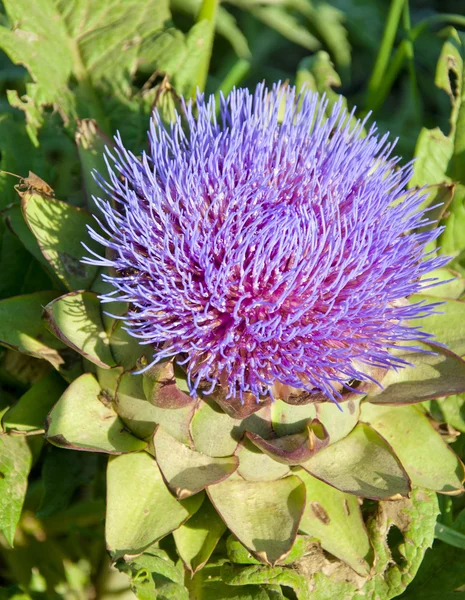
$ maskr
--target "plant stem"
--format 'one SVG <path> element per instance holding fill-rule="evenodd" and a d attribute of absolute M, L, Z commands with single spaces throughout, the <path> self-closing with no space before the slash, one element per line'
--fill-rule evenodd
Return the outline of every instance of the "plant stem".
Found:
<path fill-rule="evenodd" d="M 236 86 L 244 79 L 250 70 L 251 64 L 249 60 L 243 59 L 238 59 L 234 64 L 222 81 L 218 87 L 216 94 L 218 98 L 221 91 L 225 96 Z"/>
<path fill-rule="evenodd" d="M 449 23 L 465 27 L 465 16 L 453 14 L 438 14 L 424 19 L 410 30 L 409 40 L 404 39 L 399 45 L 385 72 L 383 79 L 377 90 L 376 96 L 371 101 L 369 107 L 373 112 L 378 110 L 381 107 L 390 91 L 394 82 L 403 66 L 408 54 L 408 45 L 409 41 L 413 45 L 420 35 L 423 34 L 428 27 L 436 24 Z"/>
<path fill-rule="evenodd" d="M 376 99 L 379 87 L 381 86 L 386 69 L 388 65 L 400 20 L 405 0 L 392 0 L 391 3 L 387 20 L 380 47 L 368 85 L 367 96 L 367 104 L 370 108 Z"/>
<path fill-rule="evenodd" d="M 408 0 L 405 0 L 403 15 L 403 26 L 407 36 L 405 40 L 405 46 L 408 69 L 414 102 L 418 120 L 420 120 L 421 110 L 421 101 L 419 95 L 414 60 L 414 48 L 412 38 L 412 31 L 411 26 L 409 4 Z"/>
<path fill-rule="evenodd" d="M 211 59 L 213 44 L 217 11 L 219 0 L 203 0 L 197 17 L 197 23 L 204 21 L 208 21 L 208 30 L 205 36 L 205 52 L 198 71 L 196 82 L 196 86 L 200 92 L 204 92 L 205 88 Z M 193 95 L 195 96 L 198 90 L 194 90 Z"/>

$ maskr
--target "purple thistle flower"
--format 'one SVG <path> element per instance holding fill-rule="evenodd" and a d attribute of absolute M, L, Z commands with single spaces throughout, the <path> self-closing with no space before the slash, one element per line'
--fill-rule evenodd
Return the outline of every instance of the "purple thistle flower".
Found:
<path fill-rule="evenodd" d="M 429 339 L 430 335 L 405 322 L 431 313 L 435 305 L 411 304 L 398 301 L 431 285 L 432 280 L 420 281 L 420 277 L 445 263 L 445 259 L 424 255 L 426 244 L 436 238 L 440 230 L 411 232 L 429 222 L 420 206 L 425 199 L 421 191 L 405 190 L 412 167 L 396 168 L 400 159 L 391 156 L 395 143 L 388 143 L 388 135 L 378 138 L 374 124 L 365 138 L 360 136 L 364 122 L 353 125 L 339 102 L 326 118 L 327 100 L 307 91 L 298 96 L 293 88 L 258 86 L 254 93 L 240 88 L 221 101 L 220 118 L 216 117 L 215 99 L 199 96 L 196 106 L 184 105 L 187 133 L 180 118 L 167 130 L 155 110 L 149 134 L 150 150 L 139 159 L 125 149 L 118 135 L 113 156 L 109 150 L 109 182 L 99 179 L 109 198 L 95 200 L 103 213 L 108 240 L 93 230 L 91 236 L 110 250 L 107 258 L 87 259 L 90 263 L 112 268 L 116 274 L 103 276 L 115 289 L 102 297 L 103 302 L 124 301 L 131 305 L 124 321 L 129 333 L 155 348 L 155 362 L 175 356 L 186 368 L 191 394 L 212 392 L 219 384 L 230 398 L 242 398 L 247 391 L 258 397 L 270 395 L 276 382 L 337 399 L 341 386 L 353 380 L 368 381 L 373 368 L 397 368 L 406 363 L 388 352 L 393 346 Z"/>

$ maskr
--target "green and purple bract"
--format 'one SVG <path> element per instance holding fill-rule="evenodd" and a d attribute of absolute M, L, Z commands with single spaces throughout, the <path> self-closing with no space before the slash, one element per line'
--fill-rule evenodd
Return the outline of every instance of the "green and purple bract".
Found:
<path fill-rule="evenodd" d="M 183 115 L 167 128 L 155 110 L 149 133 L 149 151 L 139 158 L 127 151 L 118 135 L 115 148 L 108 151 L 109 182 L 98 176 L 108 198 L 96 200 L 105 220 L 100 224 L 109 239 L 92 230 L 90 235 L 108 249 L 106 258 L 87 259 L 91 263 L 111 268 L 113 274 L 103 276 L 115 290 L 101 297 L 104 302 L 122 301 L 130 304 L 124 322 L 129 333 L 154 347 L 154 362 L 173 357 L 186 368 L 191 394 L 210 393 L 219 385 L 229 398 L 242 398 L 247 391 L 258 397 L 268 396 L 275 381 L 337 399 L 341 384 L 371 379 L 372 368 L 400 368 L 405 362 L 388 352 L 394 345 L 426 340 L 431 336 L 406 322 L 431 313 L 435 305 L 411 304 L 399 301 L 435 283 L 419 278 L 447 261 L 425 253 L 425 246 L 439 235 L 440 229 L 411 232 L 429 221 L 421 207 L 425 193 L 406 189 L 412 166 L 401 168 L 386 135 L 379 138 L 373 125 L 364 138 L 362 122 L 355 123 L 338 102 L 327 118 L 327 100 L 307 91 L 298 96 L 293 88 L 258 86 L 254 93 L 240 88 L 221 101 L 218 119 L 214 99 L 199 95 L 195 106 L 185 103 Z"/>

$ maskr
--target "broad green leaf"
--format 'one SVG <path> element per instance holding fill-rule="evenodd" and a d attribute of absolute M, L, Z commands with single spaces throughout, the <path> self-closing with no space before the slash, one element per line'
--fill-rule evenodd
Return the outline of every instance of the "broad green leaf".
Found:
<path fill-rule="evenodd" d="M 359 423 L 346 438 L 329 446 L 318 453 L 300 466 L 322 481 L 342 491 L 367 498 L 382 499 L 400 495 L 405 497 L 410 491 L 410 481 L 402 465 L 390 446 L 375 430 L 363 423 Z"/>
<path fill-rule="evenodd" d="M 49 445 L 43 462 L 42 477 L 44 492 L 37 514 L 41 518 L 50 516 L 65 510 L 68 506 L 76 490 L 83 484 L 90 484 L 97 474 L 98 458 L 95 453 L 84 453 L 67 449 L 62 449 Z"/>
<path fill-rule="evenodd" d="M 61 371 L 71 366 L 67 361 L 71 362 L 72 358 L 62 342 L 57 339 L 45 328 L 41 319 L 43 307 L 56 297 L 56 292 L 37 292 L 37 293 L 0 300 L 0 344 L 12 349 L 31 356 L 44 359 L 51 363 L 54 367 Z"/>
<path fill-rule="evenodd" d="M 146 439 L 152 435 L 159 418 L 160 411 L 147 400 L 144 394 L 142 383 L 142 376 L 133 375 L 132 373 L 125 372 L 119 378 L 115 389 L 114 402 L 114 407 L 119 416 L 126 426 L 139 438 Z M 170 422 L 173 427 L 176 418 L 173 414 L 173 418 Z M 169 421 L 169 416 L 167 413 L 165 421 Z M 99 378 L 100 383 L 103 388 L 102 378 Z"/>
<path fill-rule="evenodd" d="M 38 244 L 37 240 L 25 221 L 23 213 L 19 204 L 8 207 L 5 211 L 5 216 L 10 227 L 26 249 L 37 261 L 51 273 L 54 283 L 59 285 L 57 289 L 61 289 L 62 285 L 63 285 L 54 273 L 52 267 L 43 254 Z"/>
<path fill-rule="evenodd" d="M 262 564 L 258 560 L 254 558 L 244 545 L 240 543 L 235 536 L 231 534 L 226 541 L 227 554 L 230 561 L 239 564 Z M 290 552 L 281 563 L 282 565 L 286 565 L 294 563 L 302 558 L 307 552 L 309 545 L 313 543 L 312 539 L 307 536 L 298 535 Z"/>
<path fill-rule="evenodd" d="M 436 540 L 432 549 L 427 552 L 415 578 L 402 597 L 409 600 L 421 600 L 425 599 L 440 600 L 444 598 L 448 600 L 460 599 L 462 595 L 454 590 L 465 585 L 465 573 L 463 569 L 463 565 L 465 558 L 465 551 L 455 546 Z M 451 525 L 454 531 L 461 535 L 465 535 L 465 513 L 463 509 Z M 442 525 L 437 522 L 435 531 Z"/>
<path fill-rule="evenodd" d="M 446 227 L 437 240 L 440 247 L 439 253 L 445 255 L 450 256 L 452 260 L 449 267 L 459 270 L 463 275 L 465 272 L 465 243 L 463 235 L 463 231 L 465 226 L 465 185 L 458 184 L 455 189 L 454 196 L 448 210 L 448 215 L 442 223 Z"/>
<path fill-rule="evenodd" d="M 147 552 L 137 557 L 132 559 L 130 563 L 118 563 L 117 566 L 120 570 L 129 574 L 131 579 L 131 588 L 140 600 L 189 600 L 187 589 L 183 586 L 183 574 L 181 565 L 174 565 L 167 554 L 160 550 L 154 550 L 150 547 Z"/>
<path fill-rule="evenodd" d="M 54 286 L 50 278 L 42 267 L 27 250 L 16 235 L 6 226 L 4 227 L 0 220 L 0 271 L 2 275 L 0 282 L 0 299 L 18 295 L 31 293 L 45 289 L 53 289 Z"/>
<path fill-rule="evenodd" d="M 348 33 L 344 23 L 345 16 L 343 12 L 339 10 L 329 2 L 320 2 L 314 3 L 307 0 L 294 0 L 290 3 L 299 10 L 307 17 L 312 28 L 323 42 L 333 57 L 340 70 L 346 76 L 348 75 L 347 70 L 350 65 L 351 59 L 351 48 L 348 39 Z"/>
<path fill-rule="evenodd" d="M 102 190 L 94 178 L 94 170 L 103 176 L 107 171 L 105 160 L 104 161 L 105 147 L 112 148 L 112 141 L 99 128 L 95 120 L 91 119 L 83 119 L 78 121 L 75 136 L 76 145 L 78 150 L 81 170 L 85 188 L 87 209 L 93 214 L 101 215 L 93 199 L 93 196 L 98 197 L 102 195 Z"/>
<path fill-rule="evenodd" d="M 258 447 L 251 443 L 249 439 L 244 437 L 238 446 L 235 453 L 239 460 L 238 474 L 244 479 L 248 481 L 272 481 L 282 478 L 290 473 L 289 466 L 276 461 L 274 459 L 260 451 Z"/>
<path fill-rule="evenodd" d="M 208 486 L 225 480 L 237 469 L 239 461 L 236 456 L 220 458 L 214 458 L 192 450 L 167 433 L 162 427 L 157 427 L 153 439 L 155 454 L 158 465 L 170 489 L 181 499 L 194 495 Z"/>
<path fill-rule="evenodd" d="M 313 51 L 322 46 L 319 40 L 309 32 L 308 28 L 304 25 L 293 15 L 283 7 L 267 4 L 251 3 L 246 0 L 236 0 L 236 4 L 249 10 L 253 16 L 260 20 L 267 26 L 272 28 L 291 41 L 309 50 Z"/>
<path fill-rule="evenodd" d="M 352 600 L 388 600 L 401 594 L 414 577 L 420 565 L 427 548 L 432 545 L 436 520 L 439 511 L 435 493 L 415 488 L 410 497 L 395 501 L 379 501 L 377 513 L 367 521 L 367 529 L 376 554 L 376 558 L 370 576 L 362 578 L 346 565 L 325 556 L 324 552 L 316 549 L 303 558 L 299 564 L 299 571 L 303 573 L 311 588 L 311 600 L 333 600 L 346 598 Z M 398 533 L 399 541 L 393 544 L 389 531 Z M 430 595 L 424 595 L 425 600 Z"/>
<path fill-rule="evenodd" d="M 140 553 L 153 542 L 163 537 L 181 525 L 190 515 L 189 510 L 172 496 L 164 482 L 155 460 L 144 451 L 110 458 L 107 473 L 107 501 L 106 534 L 107 547 L 115 560 L 127 554 L 132 555 Z"/>
<path fill-rule="evenodd" d="M 449 545 L 465 550 L 465 534 L 458 531 L 441 523 L 437 523 L 435 530 L 435 537 L 448 544 Z"/>
<path fill-rule="evenodd" d="M 422 279 L 427 279 L 434 278 L 443 283 L 434 285 L 434 287 L 428 288 L 426 292 L 428 296 L 432 296 L 436 298 L 444 298 L 457 300 L 465 293 L 465 279 L 461 277 L 455 272 L 447 268 L 439 268 L 423 276 Z"/>
<path fill-rule="evenodd" d="M 105 130 L 108 125 L 108 116 L 104 107 L 108 102 L 102 92 L 110 86 L 127 91 L 126 75 L 135 71 L 140 53 L 155 71 L 151 47 L 162 31 L 170 16 L 167 0 L 128 0 L 122 4 L 117 0 L 95 0 L 89 5 L 81 0 L 70 9 L 65 1 L 44 0 L 31 6 L 28 0 L 7 0 L 4 4 L 12 29 L 0 28 L 0 46 L 14 62 L 25 65 L 34 83 L 27 84 L 27 101 L 21 101 L 16 93 L 9 93 L 10 103 L 26 111 L 29 135 L 37 143 L 37 131 L 44 120 L 40 110 L 43 104 L 54 104 L 69 117 L 75 117 L 77 107 L 84 108 L 85 116 L 94 116 Z M 75 81 L 76 99 L 69 88 L 70 79 Z M 157 66 L 163 70 L 164 65 L 158 62 Z M 171 43 L 172 53 L 176 46 Z"/>
<path fill-rule="evenodd" d="M 51 372 L 52 367 L 48 362 L 34 358 L 22 353 L 12 350 L 0 349 L 0 378 L 3 385 L 24 390 L 37 383 L 45 376 Z"/>
<path fill-rule="evenodd" d="M 26 432 L 33 432 L 44 429 L 47 415 L 53 406 L 58 400 L 66 388 L 66 383 L 56 372 L 52 372 L 30 388 L 8 411 L 3 417 L 2 424 L 5 431 Z"/>
<path fill-rule="evenodd" d="M 429 184 L 440 184 L 445 182 L 449 183 L 451 180 L 446 174 L 449 162 L 453 154 L 454 146 L 453 141 L 442 132 L 439 127 L 430 130 L 425 128 L 422 129 L 418 138 L 415 150 L 415 159 L 413 175 L 409 183 L 409 187 L 419 187 Z"/>
<path fill-rule="evenodd" d="M 37 193 L 26 192 L 22 196 L 22 207 L 25 220 L 35 237 L 44 256 L 52 267 L 56 275 L 70 291 L 89 288 L 97 273 L 97 267 L 80 262 L 86 253 L 82 245 L 83 241 L 91 249 L 97 253 L 101 248 L 89 235 L 86 227 L 96 225 L 90 214 L 83 210 L 61 201 L 45 197 Z"/>
<path fill-rule="evenodd" d="M 360 576 L 368 576 L 373 558 L 369 538 L 363 521 L 359 503 L 355 496 L 343 493 L 313 477 L 297 466 L 294 471 L 304 483 L 306 487 L 306 507 L 299 527 L 302 532 L 315 538 L 319 541 L 323 549 L 350 565 Z"/>
<path fill-rule="evenodd" d="M 47 305 L 44 310 L 44 319 L 49 329 L 64 343 L 93 363 L 105 369 L 116 365 L 110 347 L 109 340 L 102 321 L 101 306 L 97 295 L 92 292 L 72 292 L 54 300 Z"/>
<path fill-rule="evenodd" d="M 247 39 L 238 26 L 233 16 L 223 7 L 219 5 L 215 25 L 217 34 L 221 35 L 228 40 L 237 55 L 241 58 L 247 59 L 250 58 L 250 51 L 248 47 Z M 201 0 L 171 0 L 170 5 L 173 10 L 188 14 L 193 17 L 197 17 L 201 4 Z"/>
<path fill-rule="evenodd" d="M 452 27 L 448 27 L 442 33 L 447 36 L 444 43 L 437 63 L 435 84 L 449 95 L 451 102 L 450 131 L 449 136 L 453 141 L 454 146 L 452 159 L 449 168 L 449 175 L 458 181 L 463 175 L 463 170 L 465 166 L 464 156 L 465 146 L 465 96 L 464 73 L 465 38 Z"/>
<path fill-rule="evenodd" d="M 430 343 L 425 345 L 425 349 L 435 354 L 428 354 L 418 351 L 403 351 L 399 349 L 398 356 L 412 365 L 400 368 L 397 372 L 390 368 L 382 382 L 383 389 L 376 389 L 365 397 L 369 402 L 375 404 L 390 404 L 397 405 L 418 403 L 427 400 L 460 393 L 465 391 L 465 362 L 457 355 L 445 348 Z"/>
<path fill-rule="evenodd" d="M 290 476 L 273 482 L 249 482 L 230 479 L 209 487 L 207 491 L 214 506 L 228 527 L 241 542 L 258 558 L 263 562 L 272 565 L 284 559 L 289 552 L 295 540 L 305 504 L 305 487 L 300 479 L 294 476 Z"/>
<path fill-rule="evenodd" d="M 328 101 L 326 109 L 326 116 L 330 115 L 335 104 L 339 102 L 345 111 L 348 107 L 347 100 L 332 89 L 341 85 L 341 79 L 338 73 L 335 69 L 330 56 L 326 51 L 319 51 L 311 56 L 303 59 L 299 64 L 296 77 L 296 86 L 298 90 L 308 89 L 321 95 L 325 94 Z M 352 116 L 348 121 L 354 127 L 358 119 Z M 362 127 L 361 131 L 362 135 L 364 131 Z"/>
<path fill-rule="evenodd" d="M 225 563 L 221 569 L 221 579 L 231 586 L 244 586 L 250 584 L 279 584 L 292 589 L 297 600 L 313 600 L 314 596 L 311 590 L 310 583 L 305 576 L 292 569 L 276 566 L 248 566 L 244 567 Z"/>
<path fill-rule="evenodd" d="M 50 442 L 59 447 L 113 454 L 132 452 L 144 449 L 147 444 L 130 434 L 114 410 L 101 395 L 101 387 L 92 374 L 84 374 L 71 384 L 51 411 L 47 419 L 46 437 Z"/>
<path fill-rule="evenodd" d="M 398 406 L 394 407 L 377 405 L 366 402 L 362 405 L 361 419 L 368 422 L 390 443 L 414 485 L 439 492 L 450 494 L 460 493 L 463 489 L 462 483 L 465 477 L 463 464 L 438 433 L 425 415 L 414 406 Z"/>
<path fill-rule="evenodd" d="M 453 395 L 426 403 L 424 404 L 435 420 L 440 422 L 444 422 L 452 426 L 453 428 L 465 433 L 465 394 Z"/>
<path fill-rule="evenodd" d="M 20 518 L 22 508 L 27 488 L 27 479 L 32 463 L 32 454 L 27 442 L 24 437 L 14 437 L 4 434 L 0 434 L 0 530 L 4 535 L 9 545 L 13 546 L 15 531 Z"/>
<path fill-rule="evenodd" d="M 215 457 L 229 456 L 233 454 L 240 439 L 246 429 L 260 435 L 266 439 L 271 434 L 271 426 L 268 420 L 268 406 L 241 421 L 233 418 L 221 411 L 214 405 L 204 401 L 194 415 L 190 427 L 195 449 L 199 452 Z"/>
<path fill-rule="evenodd" d="M 218 542 L 221 537 L 226 530 L 226 526 L 219 516 L 206 496 L 199 510 L 186 522 L 173 532 L 176 548 L 179 555 L 188 569 L 193 574 L 203 567 L 210 557 Z"/>

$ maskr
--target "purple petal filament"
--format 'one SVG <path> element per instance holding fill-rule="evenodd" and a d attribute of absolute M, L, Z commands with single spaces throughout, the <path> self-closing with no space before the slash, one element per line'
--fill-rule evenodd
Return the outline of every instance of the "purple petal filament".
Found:
<path fill-rule="evenodd" d="M 101 298 L 105 302 L 122 301 L 130 303 L 124 321 L 129 333 L 155 348 L 154 363 L 173 356 L 186 367 L 191 394 L 196 395 L 199 385 L 211 392 L 220 384 L 232 399 L 249 391 L 257 397 L 269 394 L 275 381 L 308 391 L 320 390 L 331 399 L 339 396 L 337 383 L 369 379 L 372 367 L 396 368 L 406 364 L 388 351 L 392 346 L 430 339 L 430 335 L 405 322 L 431 313 L 436 306 L 395 302 L 430 286 L 419 278 L 447 261 L 425 254 L 425 246 L 439 235 L 440 230 L 411 232 L 428 221 L 425 211 L 420 209 L 425 194 L 405 187 L 411 175 L 411 165 L 399 169 L 386 135 L 378 138 L 374 124 L 364 138 L 361 134 L 363 123 L 352 124 L 340 101 L 326 118 L 327 101 L 308 91 L 298 96 L 293 88 L 258 86 L 254 94 L 242 88 L 222 99 L 218 120 L 214 98 L 198 97 L 196 106 L 187 105 L 168 130 L 155 110 L 149 134 L 150 151 L 138 158 L 126 150 L 118 135 L 114 151 L 108 151 L 109 183 L 99 178 L 108 198 L 96 200 L 105 218 L 101 224 L 109 239 L 92 230 L 90 235 L 108 249 L 108 258 L 87 259 L 90 263 L 112 268 L 115 274 L 104 276 L 114 290 Z"/>

